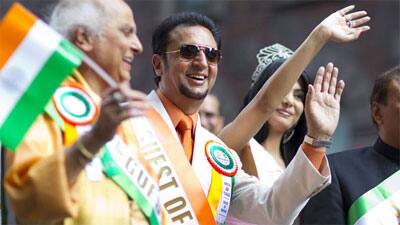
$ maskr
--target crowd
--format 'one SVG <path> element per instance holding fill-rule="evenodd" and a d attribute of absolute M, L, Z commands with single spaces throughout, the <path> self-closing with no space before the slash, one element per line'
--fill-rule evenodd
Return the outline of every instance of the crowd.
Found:
<path fill-rule="evenodd" d="M 253 74 L 251 87 L 243 101 L 243 108 L 233 121 L 225 125 L 217 97 L 210 94 L 218 76 L 218 67 L 222 56 L 220 31 L 215 22 L 206 16 L 195 12 L 183 12 L 169 16 L 155 28 L 152 37 L 152 63 L 155 81 L 154 90 L 147 95 L 130 87 L 131 63 L 143 50 L 135 22 L 133 9 L 124 0 L 60 0 L 51 14 L 50 26 L 65 37 L 106 71 L 118 85 L 112 88 L 88 65 L 83 63 L 66 79 L 53 95 L 49 109 L 40 114 L 15 152 L 6 151 L 6 173 L 3 183 L 13 217 L 18 224 L 275 224 L 398 224 L 400 216 L 400 96 L 400 66 L 383 73 L 376 81 L 371 96 L 371 114 L 379 134 L 374 146 L 326 156 L 326 152 L 334 141 L 332 137 L 339 122 L 340 102 L 346 82 L 339 79 L 339 69 L 331 62 L 310 73 L 304 72 L 307 66 L 328 42 L 346 43 L 356 41 L 360 35 L 370 29 L 367 24 L 370 19 L 366 11 L 353 11 L 354 6 L 348 6 L 329 15 L 317 25 L 299 47 L 294 51 L 280 44 L 268 45 L 257 53 L 258 64 Z M 98 111 L 83 121 L 73 112 L 82 111 Z M 72 104 L 82 99 L 89 104 Z M 68 95 L 73 101 L 66 101 Z"/>

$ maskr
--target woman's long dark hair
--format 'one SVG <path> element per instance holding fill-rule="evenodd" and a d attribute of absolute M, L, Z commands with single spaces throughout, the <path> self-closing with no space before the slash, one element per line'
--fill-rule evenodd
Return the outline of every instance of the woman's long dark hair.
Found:
<path fill-rule="evenodd" d="M 295 126 L 287 131 L 282 139 L 280 146 L 280 152 L 286 167 L 294 157 L 306 134 L 307 130 L 306 122 L 304 112 L 303 112 L 299 120 Z M 251 100 L 255 97 L 264 84 L 283 63 L 286 59 L 281 58 L 274 61 L 265 68 L 262 72 L 258 78 L 252 85 L 245 98 L 243 102 L 243 108 L 249 104 Z M 259 143 L 263 143 L 268 135 L 268 123 L 265 123 L 264 125 L 258 132 L 254 137 Z M 308 74 L 304 71 L 299 79 L 301 86 L 305 93 L 307 92 L 307 87 L 310 82 L 309 81 Z M 302 104 L 305 104 L 304 100 Z"/>

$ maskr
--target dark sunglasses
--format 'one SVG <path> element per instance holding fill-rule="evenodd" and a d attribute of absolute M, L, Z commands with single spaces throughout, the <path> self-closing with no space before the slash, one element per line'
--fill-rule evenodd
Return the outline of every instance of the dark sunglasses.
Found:
<path fill-rule="evenodd" d="M 179 52 L 180 57 L 185 59 L 192 60 L 198 55 L 201 50 L 204 51 L 206 57 L 208 62 L 210 63 L 217 64 L 220 60 L 222 56 L 221 51 L 215 48 L 208 47 L 206 46 L 195 45 L 185 44 L 187 45 L 182 45 L 179 50 L 177 50 L 165 52 L 165 54 Z"/>

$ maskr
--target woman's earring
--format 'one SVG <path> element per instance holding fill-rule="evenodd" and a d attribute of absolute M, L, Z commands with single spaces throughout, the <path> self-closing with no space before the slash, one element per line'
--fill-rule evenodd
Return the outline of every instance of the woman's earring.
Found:
<path fill-rule="evenodd" d="M 284 134 L 283 140 L 283 144 L 287 143 L 293 136 L 295 131 L 294 127 L 293 129 L 289 129 L 291 130 L 287 132 Z"/>

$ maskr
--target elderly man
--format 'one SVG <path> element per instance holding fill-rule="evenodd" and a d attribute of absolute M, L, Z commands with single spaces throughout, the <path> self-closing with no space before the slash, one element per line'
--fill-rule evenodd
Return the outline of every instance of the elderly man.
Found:
<path fill-rule="evenodd" d="M 311 199 L 302 214 L 302 224 L 374 224 L 397 225 L 400 217 L 400 147 L 400 65 L 378 76 L 373 88 L 370 101 L 372 119 L 378 130 L 378 137 L 374 145 L 358 149 L 333 154 L 328 156 L 332 172 L 332 185 Z"/>
<path fill-rule="evenodd" d="M 119 126 L 123 120 L 141 113 L 148 108 L 144 94 L 128 89 L 132 59 L 142 51 L 142 45 L 137 36 L 136 26 L 132 11 L 124 1 L 90 0 L 61 0 L 53 11 L 50 22 L 52 27 L 66 37 L 101 66 L 120 86 L 112 89 L 89 67 L 83 64 L 70 76 L 56 92 L 45 112 L 36 121 L 15 153 L 7 152 L 7 175 L 4 182 L 7 194 L 18 222 L 24 224 L 141 224 L 149 224 L 147 216 L 141 210 L 143 206 L 135 199 L 130 198 L 120 185 L 102 174 L 102 165 L 97 154 L 103 145 L 111 151 L 117 149 L 110 143 L 126 146 L 128 133 L 124 126 Z"/>
<path fill-rule="evenodd" d="M 325 157 L 324 150 L 338 122 L 340 96 L 344 87 L 343 81 L 336 86 L 336 77 L 326 74 L 318 76 L 313 86 L 309 87 L 306 115 L 309 122 L 309 136 L 288 168 L 273 186 L 262 185 L 254 178 L 244 173 L 240 168 L 240 161 L 220 139 L 203 128 L 198 119 L 198 112 L 201 104 L 216 81 L 219 61 L 221 57 L 221 40 L 214 22 L 207 17 L 196 13 L 181 13 L 165 19 L 153 33 L 153 66 L 156 76 L 157 89 L 149 94 L 148 99 L 157 112 L 150 118 L 152 128 L 144 128 L 145 123 L 140 124 L 142 134 L 138 139 L 147 160 L 160 177 L 160 199 L 165 208 L 169 218 L 175 224 L 224 224 L 228 212 L 245 221 L 261 224 L 291 224 L 309 197 L 323 188 L 329 183 L 330 175 Z M 261 119 L 272 113 L 296 81 L 306 66 L 327 41 L 352 41 L 369 28 L 360 26 L 369 20 L 364 12 L 348 13 L 355 7 L 351 6 L 335 12 L 318 25 L 302 45 L 268 84 L 260 96 L 255 99 L 257 103 L 251 105 L 263 116 L 238 118 L 258 125 L 246 127 L 235 127 L 237 136 L 249 140 L 259 128 L 265 121 Z M 159 139 L 153 133 L 163 134 Z"/>
<path fill-rule="evenodd" d="M 217 97 L 218 96 L 216 96 L 212 94 L 208 94 L 206 98 L 204 100 L 200 108 L 199 113 L 200 118 L 202 126 L 214 134 L 218 134 L 221 129 L 223 128 L 224 124 L 224 119 L 222 115 L 221 114 L 220 103 Z"/>

